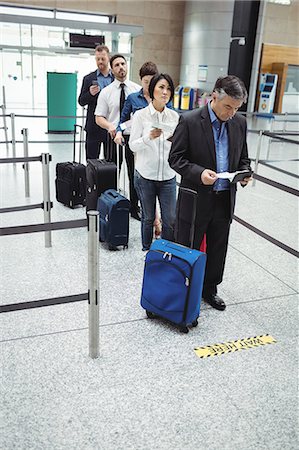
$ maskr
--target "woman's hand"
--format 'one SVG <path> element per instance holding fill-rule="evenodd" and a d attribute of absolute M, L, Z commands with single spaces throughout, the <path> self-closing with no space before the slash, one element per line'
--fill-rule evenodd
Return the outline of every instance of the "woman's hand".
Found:
<path fill-rule="evenodd" d="M 150 140 L 156 139 L 156 138 L 160 137 L 161 133 L 162 135 L 162 130 L 158 128 L 154 128 L 152 129 L 151 130 L 149 136 Z"/>
<path fill-rule="evenodd" d="M 123 137 L 121 132 L 119 130 L 116 134 L 114 141 L 116 144 L 121 145 L 123 144 Z"/>

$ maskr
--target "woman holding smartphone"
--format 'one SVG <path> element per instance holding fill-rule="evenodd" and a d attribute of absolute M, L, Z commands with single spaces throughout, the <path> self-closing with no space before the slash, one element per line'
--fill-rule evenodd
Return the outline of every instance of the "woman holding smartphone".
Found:
<path fill-rule="evenodd" d="M 142 207 L 141 229 L 142 239 L 142 250 L 149 250 L 153 237 L 153 226 L 155 218 L 156 199 L 158 199 L 161 211 L 162 227 L 162 238 L 173 241 L 176 201 L 176 182 L 175 173 L 168 164 L 168 157 L 171 144 L 169 140 L 178 124 L 179 116 L 174 110 L 167 108 L 166 104 L 173 99 L 174 91 L 173 82 L 169 74 L 160 74 L 154 75 L 150 82 L 149 93 L 152 102 L 146 107 L 136 112 L 133 117 L 129 145 L 131 149 L 136 155 L 135 164 L 134 184 Z"/>

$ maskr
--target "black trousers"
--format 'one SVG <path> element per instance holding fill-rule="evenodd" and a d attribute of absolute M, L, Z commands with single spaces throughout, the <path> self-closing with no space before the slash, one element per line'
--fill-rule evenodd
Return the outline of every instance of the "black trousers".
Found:
<path fill-rule="evenodd" d="M 135 166 L 134 159 L 134 153 L 130 149 L 128 143 L 129 137 L 125 135 L 125 158 L 127 167 L 129 182 L 130 199 L 131 205 L 131 211 L 133 212 L 137 211 L 138 207 L 138 196 L 134 186 L 134 170 Z M 110 142 L 108 152 L 109 155 L 108 158 L 109 159 L 116 163 L 116 145 L 114 142 Z M 120 171 L 123 159 L 123 154 L 121 145 L 119 148 L 119 156 L 118 154 L 119 162 L 119 171 Z"/>
<path fill-rule="evenodd" d="M 207 260 L 206 267 L 203 290 L 203 297 L 217 293 L 217 286 L 222 282 L 226 256 L 227 252 L 229 234 L 231 221 L 230 216 L 230 191 L 221 191 L 219 192 L 211 191 L 207 195 L 211 196 L 209 212 L 203 214 L 198 204 L 195 226 L 195 231 L 194 248 L 199 249 L 204 233 L 206 233 L 207 249 Z"/>
<path fill-rule="evenodd" d="M 211 190 L 197 195 L 196 216 L 194 230 L 194 241 L 193 248 L 199 249 L 204 235 L 206 233 L 207 249 L 207 259 L 203 290 L 203 297 L 208 295 L 217 293 L 217 286 L 222 282 L 226 256 L 231 221 L 230 214 L 230 191 L 221 191 L 217 193 Z M 176 233 L 176 241 L 184 245 L 190 246 L 190 235 L 192 211 L 192 203 L 186 196 L 182 196 L 179 200 L 177 206 Z"/>
<path fill-rule="evenodd" d="M 107 154 L 107 135 L 102 132 L 101 132 L 100 136 L 98 133 L 94 133 L 86 132 L 86 159 L 98 159 L 100 153 L 101 145 L 103 142 L 104 150 L 104 156 L 106 160 Z"/>

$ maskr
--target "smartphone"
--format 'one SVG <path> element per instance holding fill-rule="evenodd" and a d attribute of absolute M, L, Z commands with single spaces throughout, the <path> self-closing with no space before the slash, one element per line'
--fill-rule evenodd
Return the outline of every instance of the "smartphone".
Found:
<path fill-rule="evenodd" d="M 92 80 L 92 85 L 94 85 L 98 86 L 98 81 L 96 80 Z"/>

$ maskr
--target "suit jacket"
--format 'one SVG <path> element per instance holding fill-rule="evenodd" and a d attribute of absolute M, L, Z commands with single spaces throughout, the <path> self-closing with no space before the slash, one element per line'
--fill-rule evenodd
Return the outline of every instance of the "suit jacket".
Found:
<path fill-rule="evenodd" d="M 207 105 L 202 108 L 187 112 L 182 115 L 172 138 L 172 145 L 169 156 L 169 164 L 175 171 L 181 175 L 181 186 L 189 188 L 198 192 L 198 207 L 204 209 L 209 207 L 210 199 L 210 192 L 213 188 L 213 185 L 209 186 L 203 184 L 201 180 L 201 174 L 204 169 L 210 169 L 216 172 L 216 153 L 212 126 Z M 247 132 L 246 120 L 241 114 L 236 114 L 227 124 L 229 144 L 229 171 L 232 172 L 249 168 L 250 164 L 248 154 L 246 138 Z M 235 204 L 236 184 L 230 184 L 230 193 L 231 205 L 230 216 L 232 220 Z"/>
<path fill-rule="evenodd" d="M 95 121 L 95 116 L 94 114 L 97 103 L 99 93 L 94 96 L 90 95 L 89 89 L 92 84 L 92 81 L 95 80 L 97 81 L 97 70 L 92 72 L 84 77 L 83 80 L 80 94 L 78 98 L 78 101 L 81 106 L 87 106 L 87 115 L 86 119 L 85 128 L 86 132 L 102 141 L 102 140 L 106 141 L 106 130 L 98 126 Z"/>

